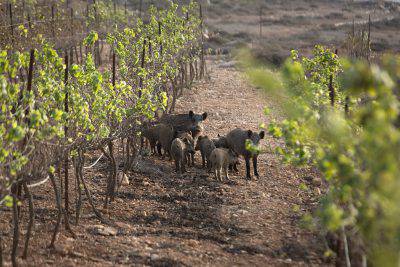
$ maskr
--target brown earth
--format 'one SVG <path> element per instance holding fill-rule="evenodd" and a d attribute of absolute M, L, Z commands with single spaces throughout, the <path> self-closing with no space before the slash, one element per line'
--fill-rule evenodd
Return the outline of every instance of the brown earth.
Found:
<path fill-rule="evenodd" d="M 240 167 L 240 175 L 231 175 L 233 182 L 218 182 L 209 174 L 199 168 L 201 158 L 197 155 L 197 167 L 189 169 L 189 173 L 182 178 L 174 173 L 172 163 L 154 156 L 141 158 L 129 176 L 132 184 L 121 189 L 116 200 L 109 210 L 108 217 L 115 223 L 108 233 L 98 234 L 103 230 L 101 224 L 91 212 L 87 203 L 84 207 L 81 221 L 78 226 L 72 225 L 78 238 L 74 239 L 63 228 L 58 238 L 55 251 L 48 249 L 56 216 L 52 189 L 49 183 L 33 191 L 36 214 L 34 232 L 27 261 L 19 259 L 20 264 L 29 266 L 50 265 L 70 266 L 77 265 L 105 266 L 110 265 L 194 266 L 211 266 L 252 265 L 260 266 L 315 265 L 327 265 L 322 256 L 325 250 L 323 239 L 315 233 L 300 227 L 302 214 L 315 209 L 320 195 L 319 189 L 308 183 L 309 177 L 318 177 L 311 171 L 281 165 L 277 157 L 269 152 L 260 156 L 260 179 L 249 181 L 244 179 L 244 162 Z M 218 133 L 224 134 L 235 127 L 257 130 L 259 123 L 269 121 L 273 115 L 267 118 L 263 115 L 263 108 L 266 104 L 274 110 L 273 99 L 268 99 L 259 91 L 248 85 L 237 70 L 214 61 L 211 65 L 212 70 L 209 81 L 197 85 L 180 99 L 177 106 L 178 112 L 186 112 L 190 109 L 200 112 L 208 111 L 210 115 L 205 128 L 206 134 L 214 138 Z M 101 207 L 107 172 L 107 164 L 103 159 L 93 169 L 85 170 L 85 176 L 89 183 L 97 206 Z M 0 230 L 5 248 L 6 266 L 10 265 L 11 229 L 11 211 L 3 207 L 0 218 Z M 26 230 L 27 216 L 27 203 L 22 204 L 22 233 Z M 262 143 L 265 148 L 277 146 L 276 141 L 268 137 Z M 87 160 L 87 165 L 97 159 L 94 155 Z M 302 183 L 308 184 L 308 189 L 299 189 Z"/>
<path fill-rule="evenodd" d="M 318 0 L 311 1 L 307 0 L 285 1 L 279 0 L 214 0 L 203 2 L 205 9 L 205 18 L 209 31 L 209 47 L 213 50 L 218 50 L 223 53 L 227 53 L 236 47 L 249 46 L 255 51 L 258 57 L 266 62 L 278 65 L 290 55 L 290 50 L 295 49 L 307 56 L 315 45 L 320 44 L 339 50 L 339 55 L 343 56 L 347 54 L 346 40 L 352 31 L 353 19 L 355 23 L 355 31 L 368 30 L 368 18 L 371 17 L 371 48 L 375 55 L 387 52 L 400 53 L 400 1 L 340 0 L 336 1 Z M 262 26 L 260 38 L 260 21 Z"/>

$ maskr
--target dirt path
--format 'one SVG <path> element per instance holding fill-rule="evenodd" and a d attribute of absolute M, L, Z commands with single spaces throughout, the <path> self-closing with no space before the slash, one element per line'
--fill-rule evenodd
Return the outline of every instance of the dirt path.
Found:
<path fill-rule="evenodd" d="M 132 181 L 131 185 L 122 189 L 109 215 L 116 221 L 116 232 L 106 236 L 98 234 L 98 222 L 85 207 L 81 225 L 73 228 L 79 238 L 73 239 L 63 230 L 58 239 L 56 254 L 45 247 L 49 243 L 55 212 L 50 186 L 34 192 L 37 211 L 35 233 L 32 239 L 31 255 L 27 261 L 20 261 L 24 265 L 60 264 L 65 265 L 120 265 L 187 266 L 221 266 L 242 265 L 246 266 L 293 265 L 327 265 L 321 260 L 324 249 L 322 240 L 311 232 L 300 227 L 300 217 L 306 211 L 315 207 L 318 190 L 310 185 L 308 190 L 299 190 L 299 184 L 306 183 L 303 178 L 313 173 L 282 166 L 273 154 L 262 154 L 260 158 L 260 180 L 244 181 L 244 162 L 240 167 L 240 175 L 231 177 L 235 182 L 219 183 L 199 168 L 191 168 L 187 177 L 177 177 L 173 172 L 172 162 L 162 161 L 156 157 L 145 158 L 136 166 L 137 172 L 129 174 Z M 200 112 L 209 111 L 209 119 L 205 126 L 205 133 L 214 138 L 218 133 L 225 134 L 235 127 L 258 130 L 258 124 L 270 120 L 263 115 L 263 106 L 269 102 L 260 92 L 246 84 L 239 72 L 231 68 L 224 68 L 212 63 L 211 79 L 186 93 L 177 105 L 177 112 L 186 112 L 190 109 Z M 86 171 L 86 177 L 93 177 L 91 184 L 96 202 L 100 202 L 104 188 L 107 163 L 101 160 L 93 172 Z M 1 218 L 0 225 L 4 235 L 11 232 L 8 218 Z M 263 144 L 275 145 L 275 141 L 267 137 Z M 6 252 L 10 250 L 10 233 L 5 238 L 8 245 Z M 197 154 L 197 164 L 201 163 Z"/>

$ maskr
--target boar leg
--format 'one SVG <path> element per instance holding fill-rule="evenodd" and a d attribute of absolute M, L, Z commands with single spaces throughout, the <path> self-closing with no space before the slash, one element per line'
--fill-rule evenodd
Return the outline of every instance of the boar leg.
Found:
<path fill-rule="evenodd" d="M 154 155 L 156 154 L 156 143 L 154 142 L 150 142 L 151 154 Z"/>
<path fill-rule="evenodd" d="M 259 176 L 257 166 L 257 156 L 254 156 L 253 158 L 253 162 L 254 174 L 258 179 Z"/>
<path fill-rule="evenodd" d="M 181 172 L 183 173 L 187 172 L 186 171 L 185 163 L 183 161 L 181 164 Z"/>
<path fill-rule="evenodd" d="M 178 173 L 180 169 L 179 162 L 178 160 L 175 160 L 175 171 Z"/>
<path fill-rule="evenodd" d="M 191 155 L 189 152 L 186 156 L 187 162 L 187 166 L 190 167 L 191 165 Z"/>
<path fill-rule="evenodd" d="M 140 150 L 142 151 L 144 147 L 145 143 L 145 139 L 142 135 L 141 137 L 141 143 Z"/>
<path fill-rule="evenodd" d="M 194 153 L 192 153 L 190 154 L 191 160 L 191 166 L 194 167 Z"/>
<path fill-rule="evenodd" d="M 201 153 L 202 161 L 202 168 L 205 168 L 205 157 L 204 153 Z"/>
<path fill-rule="evenodd" d="M 217 170 L 217 176 L 218 180 L 222 182 L 221 173 L 221 169 L 220 166 Z"/>
<path fill-rule="evenodd" d="M 186 167 L 185 167 L 187 163 L 187 161 L 186 156 L 188 155 L 182 155 L 181 160 L 181 172 L 184 173 L 186 172 Z"/>
<path fill-rule="evenodd" d="M 235 163 L 233 164 L 229 164 L 229 170 L 232 171 L 239 172 L 238 167 L 237 169 L 237 164 Z"/>
<path fill-rule="evenodd" d="M 161 149 L 162 147 L 160 143 L 157 143 L 157 149 L 159 156 L 162 156 L 162 152 Z"/>
<path fill-rule="evenodd" d="M 215 180 L 218 180 L 217 171 L 217 169 L 215 165 L 212 165 L 212 171 L 214 174 Z"/>
<path fill-rule="evenodd" d="M 236 162 L 233 166 L 233 170 L 236 172 L 240 172 L 239 171 L 237 167 L 237 163 Z"/>
<path fill-rule="evenodd" d="M 169 161 L 173 160 L 173 158 L 170 150 L 169 149 L 165 151 L 168 155 L 169 157 Z"/>
<path fill-rule="evenodd" d="M 207 159 L 207 171 L 210 172 L 211 170 L 211 163 L 209 159 Z"/>
<path fill-rule="evenodd" d="M 246 178 L 250 180 L 251 179 L 250 170 L 250 157 L 245 157 L 246 167 Z"/>
<path fill-rule="evenodd" d="M 228 166 L 224 167 L 225 176 L 226 180 L 230 181 L 230 179 L 228 175 L 228 167 L 226 167 Z"/>

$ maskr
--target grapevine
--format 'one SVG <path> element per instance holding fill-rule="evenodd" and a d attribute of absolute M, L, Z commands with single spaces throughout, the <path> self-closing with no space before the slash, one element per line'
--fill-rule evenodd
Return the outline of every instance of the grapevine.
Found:
<path fill-rule="evenodd" d="M 105 222 L 92 201 L 82 173 L 85 154 L 89 151 L 100 150 L 109 161 L 111 168 L 107 183 L 105 207 L 111 203 L 115 196 L 118 166 L 113 153 L 113 142 L 127 139 L 127 162 L 134 156 L 142 124 L 154 118 L 156 111 L 161 110 L 166 113 L 177 96 L 176 90 L 188 87 L 195 77 L 186 78 L 186 68 L 198 60 L 201 49 L 201 38 L 199 8 L 196 3 L 181 7 L 172 2 L 166 10 L 150 9 L 148 24 L 139 19 L 128 27 L 126 18 L 121 11 L 117 14 L 108 14 L 111 2 L 96 1 L 93 12 L 88 15 L 87 25 L 96 24 L 97 29 L 103 32 L 91 31 L 81 42 L 86 51 L 79 62 L 71 63 L 74 57 L 73 50 L 57 51 L 53 42 L 40 35 L 35 36 L 37 45 L 28 52 L 5 49 L 0 51 L 0 82 L 1 86 L 0 107 L 0 205 L 15 206 L 18 198 L 18 188 L 23 186 L 28 194 L 28 185 L 49 177 L 54 187 L 58 210 L 58 218 L 51 244 L 54 245 L 62 214 L 67 218 L 65 223 L 68 224 L 68 196 L 65 192 L 65 211 L 61 204 L 61 196 L 54 177 L 64 161 L 66 171 L 69 164 L 68 158 L 73 160 L 79 191 L 83 188 L 96 215 Z M 107 70 L 96 61 L 99 43 L 104 37 L 113 55 L 114 68 Z M 113 29 L 105 34 L 99 21 L 106 21 L 114 19 Z M 76 207 L 76 220 L 78 221 L 80 208 Z M 14 233 L 14 242 L 18 242 L 18 233 Z M 18 215 L 13 225 L 18 229 Z M 32 34 L 24 27 L 23 32 L 27 35 Z M 28 72 L 32 72 L 32 80 L 29 82 Z M 66 175 L 65 186 L 67 191 L 68 178 Z M 182 77 L 182 83 L 177 83 L 178 77 Z"/>
<path fill-rule="evenodd" d="M 292 57 L 288 59 L 280 71 L 276 73 L 262 68 L 249 69 L 249 77 L 258 85 L 273 93 L 284 107 L 288 118 L 281 122 L 273 121 L 267 128 L 273 137 L 285 140 L 285 144 L 277 148 L 276 152 L 281 155 L 284 161 L 301 165 L 310 164 L 317 166 L 328 187 L 327 192 L 320 201 L 320 207 L 313 216 L 305 216 L 304 221 L 329 233 L 335 233 L 343 248 L 336 251 L 339 261 L 345 259 L 347 263 L 356 263 L 366 259 L 375 266 L 394 266 L 398 264 L 400 245 L 398 237 L 400 232 L 399 220 L 400 216 L 398 189 L 400 185 L 399 172 L 400 131 L 396 125 L 399 115 L 399 101 L 396 95 L 400 73 L 400 57 L 384 57 L 380 66 L 365 62 L 344 60 L 339 60 L 336 54 L 317 45 L 312 58 L 300 58 L 297 51 L 292 51 Z M 338 96 L 332 108 L 328 92 L 329 79 L 332 74 L 334 78 L 334 85 Z M 345 113 L 345 96 L 352 98 L 350 113 Z M 327 256 L 332 253 L 327 247 Z"/>

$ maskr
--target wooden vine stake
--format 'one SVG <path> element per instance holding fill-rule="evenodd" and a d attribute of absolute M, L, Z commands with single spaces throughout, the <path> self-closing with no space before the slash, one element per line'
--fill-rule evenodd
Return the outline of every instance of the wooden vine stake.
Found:
<path fill-rule="evenodd" d="M 369 13 L 368 22 L 368 26 L 367 43 L 367 59 L 370 64 L 371 50 L 371 17 Z"/>
<path fill-rule="evenodd" d="M 12 186 L 13 200 L 12 199 L 13 206 L 13 241 L 11 255 L 12 266 L 14 267 L 18 266 L 17 261 L 18 246 L 19 240 L 19 218 L 18 214 L 17 197 L 17 186 L 16 184 Z"/>
<path fill-rule="evenodd" d="M 19 182 L 15 184 L 11 188 L 13 199 L 13 240 L 11 254 L 11 260 L 13 266 L 17 266 L 17 260 L 16 260 L 18 252 L 19 234 L 19 208 L 17 204 L 18 197 L 21 195 L 21 185 L 23 185 Z M 30 53 L 30 57 L 28 73 L 27 92 L 31 92 L 32 90 L 33 71 L 34 61 L 34 49 L 31 49 Z M 30 111 L 29 106 L 25 111 L 25 117 L 28 117 Z M 27 136 L 25 136 L 22 147 L 26 146 L 27 140 Z M 30 230 L 26 233 L 30 235 L 30 234 Z M 26 237 L 28 241 L 25 242 L 28 242 L 30 238 Z M 29 123 L 29 121 L 26 122 Z"/>
<path fill-rule="evenodd" d="M 52 25 L 51 29 L 52 27 L 52 36 L 54 43 L 55 41 L 55 9 L 53 4 L 51 7 L 51 13 Z"/>
<path fill-rule="evenodd" d="M 162 24 L 159 20 L 158 23 L 158 33 L 160 37 L 160 55 L 162 58 L 163 54 L 163 46 L 161 37 L 162 33 Z"/>
<path fill-rule="evenodd" d="M 329 78 L 329 86 L 328 84 L 329 92 L 330 102 L 332 107 L 334 107 L 335 103 L 335 97 L 336 95 L 335 90 L 333 84 L 333 74 L 331 74 Z M 336 48 L 335 53 L 336 56 L 338 54 L 338 50 Z"/>
<path fill-rule="evenodd" d="M 35 60 L 34 49 L 31 49 L 30 52 L 30 57 L 28 73 L 27 90 L 29 92 L 33 91 L 32 90 L 33 71 L 34 62 Z M 29 112 L 29 108 L 28 110 L 25 112 Z"/>
<path fill-rule="evenodd" d="M 147 43 L 146 38 L 143 43 L 143 47 L 141 59 L 141 68 L 143 69 L 145 65 L 145 61 L 146 45 Z M 142 95 L 143 81 L 143 77 L 140 77 L 139 80 L 139 91 L 138 96 L 141 97 Z"/>
<path fill-rule="evenodd" d="M 262 34 L 262 30 L 263 16 L 262 18 L 263 14 L 262 6 L 260 6 L 259 15 L 259 34 L 260 42 L 261 44 Z"/>
<path fill-rule="evenodd" d="M 3 250 L 2 239 L 2 235 L 0 232 L 0 267 L 3 267 Z"/>
<path fill-rule="evenodd" d="M 9 13 L 10 21 L 10 25 L 11 41 L 13 45 L 14 43 L 14 31 L 13 18 L 12 5 L 13 4 L 9 3 Z"/>
<path fill-rule="evenodd" d="M 72 41 L 73 43 L 75 38 L 74 37 L 75 32 L 74 34 L 74 12 L 72 7 L 70 10 L 70 32 L 72 33 L 70 33 L 73 39 Z M 71 60 L 73 58 L 72 56 Z"/>
<path fill-rule="evenodd" d="M 34 222 L 34 215 L 35 217 L 33 202 L 33 198 L 32 194 L 31 194 L 26 181 L 24 181 L 23 184 L 24 189 L 27 199 L 28 197 L 29 213 L 29 222 L 27 228 L 26 234 L 25 241 L 24 249 L 22 258 L 25 259 L 27 258 L 28 254 L 28 250 L 30 237 L 31 235 L 32 229 Z"/>
<path fill-rule="evenodd" d="M 201 20 L 200 24 L 201 32 L 201 55 L 200 72 L 200 78 L 202 78 L 204 77 L 205 69 L 204 52 L 204 41 L 203 24 L 203 18 L 202 7 L 200 3 L 199 8 L 200 20 Z"/>
<path fill-rule="evenodd" d="M 142 19 L 142 2 L 144 1 L 140 0 L 139 5 L 139 18 Z"/>
<path fill-rule="evenodd" d="M 66 80 L 67 78 L 65 85 L 65 112 L 68 113 L 69 111 L 69 94 L 67 86 L 68 82 L 68 73 L 66 73 Z M 64 215 L 65 217 L 65 227 L 71 234 L 71 235 L 75 237 L 75 235 L 72 230 L 69 223 L 69 210 L 66 210 Z M 73 49 L 71 46 L 69 53 L 70 53 L 69 58 L 69 66 L 67 64 L 67 68 L 66 72 L 69 72 L 69 68 L 73 63 Z M 70 179 L 69 178 L 67 174 L 69 165 L 69 153 L 67 153 L 65 161 L 66 175 L 66 179 Z M 66 121 L 65 130 L 65 137 L 67 141 L 67 137 L 68 131 L 68 125 L 67 127 L 68 120 Z"/>
<path fill-rule="evenodd" d="M 333 85 L 333 75 L 331 74 L 329 78 L 329 84 L 328 89 L 329 87 L 329 94 L 331 106 L 334 107 L 335 101 L 335 91 Z"/>
<path fill-rule="evenodd" d="M 69 159 L 68 155 L 65 155 L 64 166 L 64 198 L 65 204 L 64 202 L 65 207 L 65 211 L 68 215 L 69 211 L 69 175 L 68 171 L 69 163 Z M 65 64 L 66 66 L 64 80 L 65 88 L 65 95 L 64 108 L 66 113 L 68 113 L 69 109 L 68 104 L 68 93 L 67 89 L 69 72 L 69 58 L 68 53 L 66 50 L 65 59 Z M 67 143 L 68 137 L 68 129 L 67 122 L 64 126 L 64 132 L 65 140 Z"/>
<path fill-rule="evenodd" d="M 30 239 L 32 228 L 34 223 L 34 219 L 35 213 L 34 215 L 33 199 L 26 182 L 25 180 L 23 183 L 25 194 L 28 198 L 29 208 L 29 221 L 26 234 L 23 255 L 23 259 L 26 259 L 28 254 L 29 241 Z M 33 70 L 35 58 L 34 52 L 35 53 L 34 49 L 31 49 L 30 53 L 30 57 L 28 73 L 27 89 L 28 93 L 32 91 L 33 71 Z M 29 107 L 26 111 L 26 116 L 28 116 L 29 111 Z M 24 143 L 27 140 L 25 139 Z"/>
<path fill-rule="evenodd" d="M 116 81 L 116 56 L 114 51 L 112 59 L 112 84 L 115 89 Z"/>
<path fill-rule="evenodd" d="M 116 180 L 117 176 L 117 166 L 113 151 L 114 146 L 112 140 L 108 140 L 108 154 L 103 148 L 103 153 L 108 159 L 110 163 L 111 167 L 107 185 L 107 191 L 105 200 L 104 204 L 104 208 L 107 209 L 108 205 L 108 203 L 113 201 L 115 197 Z M 115 89 L 116 81 L 116 57 L 115 52 L 113 52 L 112 63 L 112 81 L 113 89 Z"/>

